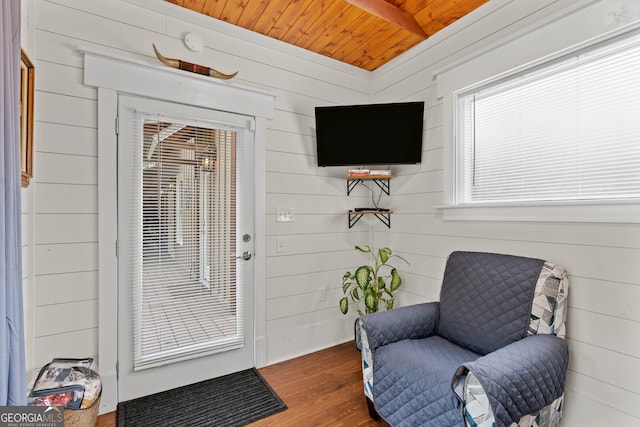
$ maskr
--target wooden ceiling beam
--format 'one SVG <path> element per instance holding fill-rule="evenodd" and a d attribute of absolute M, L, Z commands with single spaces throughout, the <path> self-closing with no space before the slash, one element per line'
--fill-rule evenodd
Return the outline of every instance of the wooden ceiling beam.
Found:
<path fill-rule="evenodd" d="M 390 23 L 398 26 L 414 34 L 426 39 L 428 36 L 423 29 L 411 14 L 383 0 L 344 0 L 348 3 L 364 10 Z"/>

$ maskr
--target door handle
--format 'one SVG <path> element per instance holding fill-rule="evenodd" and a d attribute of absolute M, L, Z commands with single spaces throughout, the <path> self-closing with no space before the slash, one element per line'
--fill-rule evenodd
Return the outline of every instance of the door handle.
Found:
<path fill-rule="evenodd" d="M 244 251 L 242 254 L 242 255 L 236 257 L 236 259 L 238 259 L 242 258 L 243 260 L 247 260 L 247 261 L 251 259 L 252 257 L 252 253 L 249 251 Z"/>

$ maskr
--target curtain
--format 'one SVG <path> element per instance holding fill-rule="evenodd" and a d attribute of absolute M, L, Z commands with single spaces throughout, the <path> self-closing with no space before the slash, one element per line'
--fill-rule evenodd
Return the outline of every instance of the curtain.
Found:
<path fill-rule="evenodd" d="M 20 0 L 1 0 L 0 5 L 0 131 L 0 406 L 26 404 L 26 378 L 22 292 L 21 225 L 20 123 Z"/>

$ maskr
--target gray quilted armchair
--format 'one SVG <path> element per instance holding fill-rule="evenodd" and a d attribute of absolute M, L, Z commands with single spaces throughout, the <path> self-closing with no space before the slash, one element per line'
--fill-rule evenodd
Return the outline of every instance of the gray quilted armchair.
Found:
<path fill-rule="evenodd" d="M 362 354 L 364 385 L 371 415 L 380 416 L 393 426 L 485 426 L 555 426 L 560 420 L 563 402 L 565 378 L 568 362 L 568 348 L 564 341 L 568 280 L 562 267 L 542 260 L 508 255 L 474 252 L 453 252 L 447 259 L 439 301 L 404 307 L 360 317 L 356 322 L 356 343 Z"/>

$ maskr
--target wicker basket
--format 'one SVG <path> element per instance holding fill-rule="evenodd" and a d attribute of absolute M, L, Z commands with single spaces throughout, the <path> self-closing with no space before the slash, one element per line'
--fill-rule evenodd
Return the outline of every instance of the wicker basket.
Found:
<path fill-rule="evenodd" d="M 64 427 L 94 427 L 96 424 L 97 417 L 100 404 L 100 397 L 98 397 L 90 407 L 82 409 L 74 409 L 64 408 Z"/>

